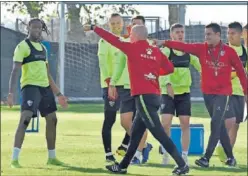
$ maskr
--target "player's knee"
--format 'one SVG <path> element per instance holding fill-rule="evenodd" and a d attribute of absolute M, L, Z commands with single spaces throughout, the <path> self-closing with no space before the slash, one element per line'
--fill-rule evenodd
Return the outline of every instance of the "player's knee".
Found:
<path fill-rule="evenodd" d="M 33 112 L 28 110 L 24 110 L 23 112 L 22 110 L 21 117 L 21 124 L 19 125 L 23 126 L 24 124 L 25 129 L 29 124 L 33 115 Z"/>
<path fill-rule="evenodd" d="M 56 126 L 57 124 L 57 120 L 58 122 L 57 117 L 55 112 L 52 113 L 47 115 L 46 117 L 46 121 L 48 125 L 52 125 Z"/>

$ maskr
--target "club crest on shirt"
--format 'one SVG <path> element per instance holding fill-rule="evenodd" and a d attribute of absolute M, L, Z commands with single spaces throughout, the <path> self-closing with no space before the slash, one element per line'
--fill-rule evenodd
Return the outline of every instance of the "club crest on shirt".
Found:
<path fill-rule="evenodd" d="M 113 101 L 109 101 L 109 104 L 112 108 L 114 106 L 115 102 Z"/>
<path fill-rule="evenodd" d="M 221 51 L 220 54 L 222 56 L 224 56 L 225 55 L 225 51 Z"/>

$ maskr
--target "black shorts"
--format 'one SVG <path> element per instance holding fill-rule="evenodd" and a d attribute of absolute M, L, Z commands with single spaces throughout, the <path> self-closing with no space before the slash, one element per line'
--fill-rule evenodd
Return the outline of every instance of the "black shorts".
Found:
<path fill-rule="evenodd" d="M 135 101 L 134 97 L 131 96 L 130 89 L 125 89 L 123 88 L 125 87 L 121 86 L 116 90 L 118 90 L 118 94 L 120 98 L 121 103 L 120 104 L 120 111 L 121 115 L 123 113 L 132 112 L 136 111 L 135 105 Z"/>
<path fill-rule="evenodd" d="M 242 122 L 243 122 L 244 110 L 245 105 L 245 101 L 244 96 L 233 95 L 229 97 L 229 102 L 226 113 L 225 114 L 225 118 L 229 118 L 236 117 L 236 123 L 238 123 L 238 124 Z"/>
<path fill-rule="evenodd" d="M 33 112 L 33 117 L 37 117 L 37 111 L 39 110 L 40 113 L 42 117 L 44 117 L 53 112 L 57 111 L 57 108 L 54 95 L 50 87 L 43 87 L 30 85 L 26 85 L 28 86 L 23 87 L 21 91 L 22 101 L 21 105 L 21 109 L 22 111 L 27 110 L 29 110 Z"/>
<path fill-rule="evenodd" d="M 180 116 L 191 116 L 191 104 L 190 93 L 183 93 L 185 94 L 176 95 L 175 94 L 174 99 L 168 95 L 164 94 L 162 96 L 161 100 L 160 113 L 163 114 L 170 114 L 175 115 L 175 113 L 177 117 Z"/>
<path fill-rule="evenodd" d="M 205 105 L 208 111 L 211 118 L 224 118 L 226 117 L 226 113 L 229 108 L 228 107 L 229 100 L 229 96 L 223 95 L 207 94 L 203 94 L 204 100 Z M 217 116 L 219 117 L 216 117 Z"/>
<path fill-rule="evenodd" d="M 108 88 L 104 88 L 102 89 L 103 93 L 104 107 L 104 111 L 118 111 L 120 107 L 120 99 L 118 96 L 117 100 L 114 101 L 110 100 L 109 101 L 108 94 Z"/>

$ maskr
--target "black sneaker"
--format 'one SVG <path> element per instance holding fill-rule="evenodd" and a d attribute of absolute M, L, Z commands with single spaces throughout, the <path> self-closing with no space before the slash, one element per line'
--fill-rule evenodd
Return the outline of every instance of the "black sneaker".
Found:
<path fill-rule="evenodd" d="M 112 165 L 106 166 L 106 169 L 112 172 L 112 173 L 121 174 L 126 174 L 127 173 L 127 169 L 124 169 L 120 168 L 119 164 L 117 163 Z"/>
<path fill-rule="evenodd" d="M 205 157 L 201 157 L 201 158 L 195 161 L 195 164 L 201 167 L 208 168 L 209 166 L 209 162 Z"/>
<path fill-rule="evenodd" d="M 183 175 L 188 173 L 189 172 L 189 168 L 188 165 L 183 166 L 185 167 L 177 167 L 173 170 L 172 174 L 175 175 Z"/>
<path fill-rule="evenodd" d="M 106 156 L 106 162 L 111 164 L 115 164 L 116 162 L 116 160 L 114 156 L 112 155 L 108 156 Z"/>
<path fill-rule="evenodd" d="M 235 158 L 228 158 L 225 163 L 227 166 L 231 167 L 235 167 L 237 163 Z"/>

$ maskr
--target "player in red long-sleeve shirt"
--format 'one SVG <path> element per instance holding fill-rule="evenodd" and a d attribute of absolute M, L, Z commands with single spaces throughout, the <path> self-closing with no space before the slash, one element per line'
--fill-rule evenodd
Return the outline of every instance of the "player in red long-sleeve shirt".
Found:
<path fill-rule="evenodd" d="M 172 73 L 174 69 L 173 65 L 163 53 L 156 47 L 150 46 L 147 40 L 148 33 L 146 27 L 142 25 L 136 25 L 131 29 L 130 40 L 132 42 L 127 42 L 123 41 L 118 37 L 101 28 L 92 26 L 91 27 L 100 37 L 121 50 L 127 55 L 131 89 L 131 95 L 135 97 L 136 108 L 137 112 L 132 127 L 130 143 L 126 154 L 120 164 L 116 164 L 105 167 L 112 172 L 119 173 L 127 173 L 127 168 L 137 149 L 139 143 L 147 127 L 152 134 L 163 146 L 176 162 L 178 166 L 173 171 L 174 174 L 181 175 L 189 172 L 189 167 L 185 163 L 171 139 L 165 134 L 157 113 L 160 105 L 160 98 L 159 75 L 164 75 Z"/>
<path fill-rule="evenodd" d="M 164 41 L 164 45 L 168 47 L 186 52 L 197 56 L 200 60 L 202 68 L 202 78 L 201 85 L 205 103 L 211 118 L 211 133 L 209 139 L 208 144 L 205 155 L 195 162 L 198 166 L 205 167 L 209 167 L 209 161 L 214 151 L 216 145 L 219 139 L 227 144 L 224 149 L 228 158 L 226 161 L 226 165 L 231 166 L 236 166 L 236 161 L 233 155 L 232 149 L 228 135 L 225 126 L 224 121 L 224 117 L 229 97 L 232 93 L 232 89 L 231 78 L 232 67 L 235 69 L 239 78 L 245 95 L 247 94 L 247 83 L 245 71 L 239 58 L 235 51 L 230 47 L 225 44 L 221 42 L 221 29 L 219 25 L 215 23 L 211 23 L 205 27 L 205 33 L 206 43 L 200 43 L 188 44 L 180 42 L 172 41 Z"/>

